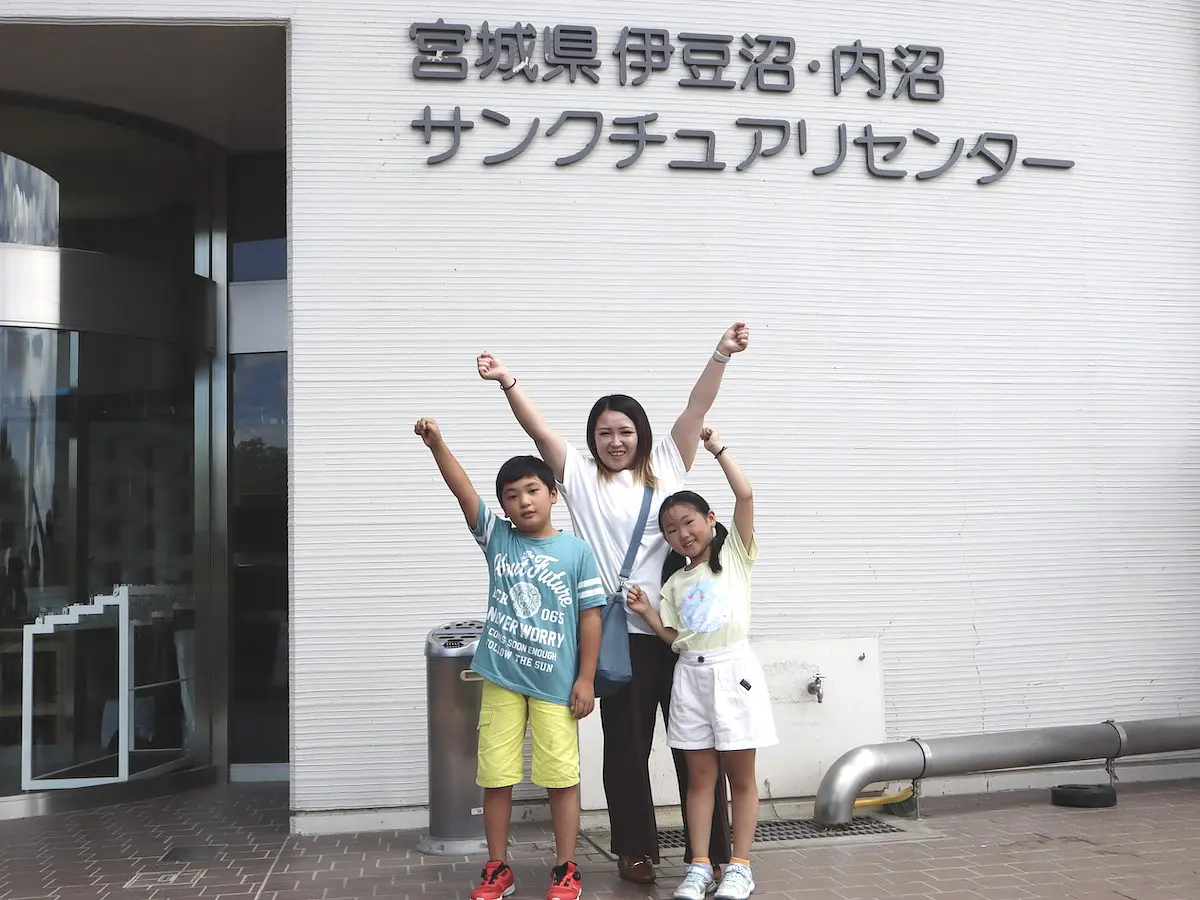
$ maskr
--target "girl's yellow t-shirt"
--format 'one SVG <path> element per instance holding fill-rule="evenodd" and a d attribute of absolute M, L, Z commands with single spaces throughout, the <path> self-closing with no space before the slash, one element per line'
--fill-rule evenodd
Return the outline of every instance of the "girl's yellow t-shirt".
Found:
<path fill-rule="evenodd" d="M 719 650 L 746 640 L 749 635 L 752 568 L 759 555 L 756 542 L 752 538 L 749 549 L 744 546 L 737 528 L 732 526 L 720 554 L 721 572 L 714 574 L 707 561 L 693 568 L 678 570 L 663 586 L 659 613 L 664 626 L 677 630 L 677 637 L 672 646 L 676 652 Z"/>

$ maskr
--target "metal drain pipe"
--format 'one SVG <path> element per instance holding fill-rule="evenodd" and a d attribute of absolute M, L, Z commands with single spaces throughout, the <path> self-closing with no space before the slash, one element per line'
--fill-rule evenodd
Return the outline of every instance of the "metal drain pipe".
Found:
<path fill-rule="evenodd" d="M 1110 760 L 1128 756 L 1200 749 L 1200 716 L 1116 723 L 1112 721 L 1094 725 L 1056 727 L 929 739 L 918 739 L 861 746 L 845 753 L 825 773 L 816 796 L 814 819 L 826 827 L 851 823 L 855 800 L 867 785 L 880 782 L 967 774 L 1093 760 Z"/>

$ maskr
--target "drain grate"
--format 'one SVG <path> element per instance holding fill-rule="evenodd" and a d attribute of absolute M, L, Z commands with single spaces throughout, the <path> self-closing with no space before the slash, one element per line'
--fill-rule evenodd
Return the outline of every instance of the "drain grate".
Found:
<path fill-rule="evenodd" d="M 212 861 L 217 860 L 225 849 L 225 845 L 199 845 L 195 846 L 181 846 L 172 848 L 161 858 L 161 862 L 181 862 Z"/>
<path fill-rule="evenodd" d="M 190 887 L 195 887 L 206 873 L 205 869 L 185 872 L 164 873 L 140 872 L 125 884 L 125 889 L 142 889 Z"/>
<path fill-rule="evenodd" d="M 872 817 L 855 817 L 852 823 L 844 826 L 828 827 L 821 825 L 810 819 L 781 820 L 758 822 L 754 844 L 869 835 L 903 834 L 904 830 Z M 658 831 L 660 847 L 665 850 L 686 850 L 684 833 L 682 829 L 671 828 Z"/>

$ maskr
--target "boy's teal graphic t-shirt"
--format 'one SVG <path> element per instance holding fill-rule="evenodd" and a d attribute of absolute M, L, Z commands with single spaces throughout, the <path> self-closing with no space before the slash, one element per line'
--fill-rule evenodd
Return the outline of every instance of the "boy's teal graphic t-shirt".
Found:
<path fill-rule="evenodd" d="M 471 669 L 486 679 L 515 692 L 557 704 L 567 705 L 579 671 L 579 611 L 606 605 L 606 595 L 591 548 L 583 541 L 564 532 L 547 538 L 524 537 L 513 524 L 494 515 L 481 498 L 474 537 L 486 556 L 490 574 L 490 595 L 485 627 Z"/>

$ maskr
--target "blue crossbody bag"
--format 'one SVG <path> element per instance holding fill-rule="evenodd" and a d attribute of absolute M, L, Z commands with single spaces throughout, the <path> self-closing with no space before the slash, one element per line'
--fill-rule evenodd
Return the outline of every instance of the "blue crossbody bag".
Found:
<path fill-rule="evenodd" d="M 632 572 L 648 518 L 653 492 L 647 485 L 639 515 L 619 576 L 618 590 L 607 597 L 607 604 L 602 611 L 602 637 L 594 685 L 596 698 L 611 698 L 632 680 L 632 670 L 627 622 L 626 601 L 627 582 Z"/>

